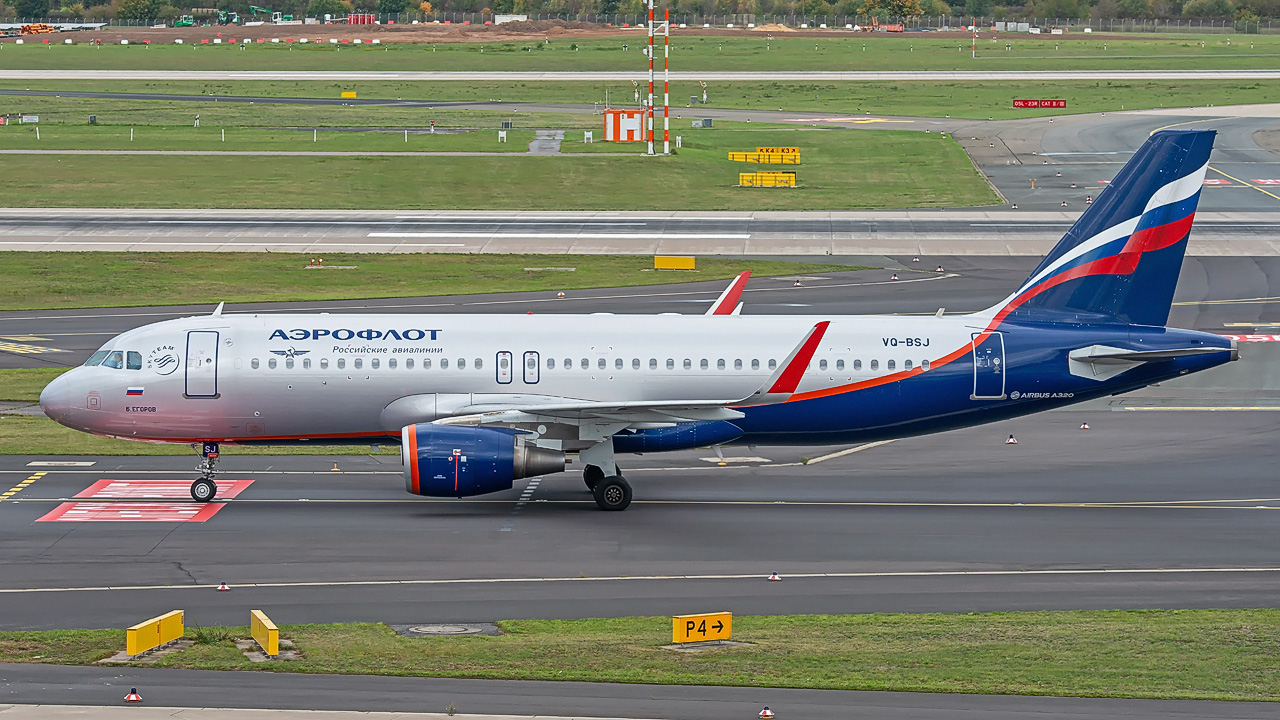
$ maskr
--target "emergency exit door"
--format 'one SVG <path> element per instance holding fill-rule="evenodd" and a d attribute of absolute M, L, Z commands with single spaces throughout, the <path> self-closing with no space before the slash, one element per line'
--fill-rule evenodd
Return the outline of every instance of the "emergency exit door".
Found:
<path fill-rule="evenodd" d="M 1006 372 L 1003 341 L 1003 335 L 999 331 L 971 334 L 973 357 L 974 387 L 971 399 L 1005 399 L 1005 380 Z"/>
<path fill-rule="evenodd" d="M 523 379 L 526 384 L 535 384 L 539 382 L 540 364 L 540 357 L 538 352 L 530 351 L 524 352 L 524 374 Z"/>
<path fill-rule="evenodd" d="M 186 349 L 185 380 L 185 396 L 189 398 L 216 398 L 218 394 L 217 369 L 218 362 L 219 336 L 218 331 L 189 331 Z"/>
<path fill-rule="evenodd" d="M 512 382 L 512 366 L 513 358 L 511 351 L 501 351 L 497 353 L 496 370 L 496 381 L 500 384 L 508 384 Z"/>

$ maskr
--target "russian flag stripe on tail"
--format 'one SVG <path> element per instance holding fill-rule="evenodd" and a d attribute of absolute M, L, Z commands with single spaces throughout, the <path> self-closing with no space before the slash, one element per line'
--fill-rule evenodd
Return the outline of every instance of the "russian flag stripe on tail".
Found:
<path fill-rule="evenodd" d="M 1052 319 L 1065 313 L 1093 321 L 1157 325 L 1166 323 L 1216 132 L 1200 131 L 1160 131 L 1151 136 L 1015 293 L 987 311 L 995 326 L 1006 317 L 1024 320 Z"/>

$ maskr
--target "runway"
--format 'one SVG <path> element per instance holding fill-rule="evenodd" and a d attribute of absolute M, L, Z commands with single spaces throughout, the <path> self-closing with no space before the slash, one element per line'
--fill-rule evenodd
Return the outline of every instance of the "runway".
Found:
<path fill-rule="evenodd" d="M 748 256 L 854 256 L 900 254 L 939 256 L 1044 256 L 1079 217 L 1077 212 L 968 211 L 716 212 L 635 213 L 619 212 L 293 211 L 54 210 L 0 210 L 0 250 L 267 252 L 319 253 L 348 252 L 419 252 Z M 1273 211 L 1239 213 L 1203 211 L 1197 216 L 1188 252 L 1192 256 L 1271 256 L 1280 252 L 1280 200 Z"/>
<path fill-rule="evenodd" d="M 513 81 L 536 82 L 627 81 L 647 77 L 645 71 L 258 71 L 68 70 L 26 70 L 0 69 L 0 80 L 153 80 L 350 81 Z M 1268 80 L 1280 78 L 1280 69 L 1240 70 L 1189 70 L 1107 70 L 1026 71 L 671 71 L 670 80 L 733 82 L 759 81 L 1059 81 L 1098 80 L 1176 80 L 1199 79 L 1239 80 L 1244 79 Z"/>

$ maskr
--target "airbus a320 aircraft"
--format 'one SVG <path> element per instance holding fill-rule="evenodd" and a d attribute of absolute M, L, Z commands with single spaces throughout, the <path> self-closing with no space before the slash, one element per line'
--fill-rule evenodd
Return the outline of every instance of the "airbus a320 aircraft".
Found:
<path fill-rule="evenodd" d="M 406 489 L 422 496 L 462 497 L 510 489 L 516 479 L 564 471 L 573 452 L 600 509 L 624 510 L 633 497 L 615 455 L 725 445 L 851 443 L 931 433 L 1015 417 L 1126 391 L 1236 360 L 1234 341 L 1212 334 L 1165 327 L 1214 138 L 1213 131 L 1164 131 L 1153 134 L 1024 283 L 990 309 L 958 316 L 835 316 L 812 322 L 793 316 L 738 315 L 745 272 L 704 316 L 221 314 L 154 323 L 116 336 L 81 366 L 55 379 L 40 395 L 44 413 L 72 428 L 111 437 L 202 445 L 205 459 L 190 491 L 197 501 L 212 501 L 218 443 L 401 443 Z"/>

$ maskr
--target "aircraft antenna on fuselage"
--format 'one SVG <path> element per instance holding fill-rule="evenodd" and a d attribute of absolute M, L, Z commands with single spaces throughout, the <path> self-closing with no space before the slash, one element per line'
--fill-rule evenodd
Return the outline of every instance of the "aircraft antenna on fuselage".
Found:
<path fill-rule="evenodd" d="M 212 316 L 217 317 L 222 315 L 223 307 L 224 309 L 225 302 L 220 302 L 213 312 L 212 311 Z"/>

